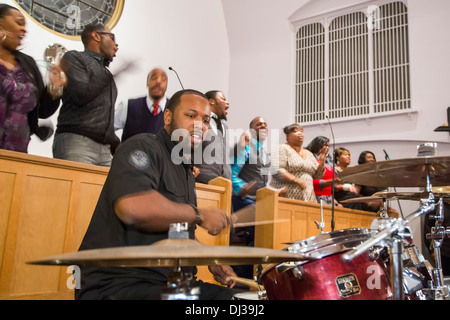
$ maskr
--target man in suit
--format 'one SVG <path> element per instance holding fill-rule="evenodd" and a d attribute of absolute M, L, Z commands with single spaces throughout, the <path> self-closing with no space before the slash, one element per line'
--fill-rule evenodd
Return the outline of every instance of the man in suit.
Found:
<path fill-rule="evenodd" d="M 119 103 L 115 112 L 115 130 L 123 129 L 122 142 L 135 135 L 141 133 L 149 133 L 158 134 L 162 129 L 164 125 L 163 118 L 165 107 L 169 100 L 166 95 L 168 80 L 166 72 L 160 68 L 155 68 L 149 72 L 147 79 L 147 84 L 148 92 L 146 96 Z"/>
<path fill-rule="evenodd" d="M 227 159 L 229 153 L 227 149 L 227 127 L 226 122 L 229 108 L 229 104 L 223 92 L 218 90 L 207 91 L 205 95 L 208 97 L 211 108 L 211 114 L 210 129 L 206 134 L 203 143 L 203 151 L 201 161 L 195 161 L 194 164 L 198 174 L 196 177 L 196 182 L 208 184 L 207 183 L 211 180 L 217 177 L 222 177 L 231 180 L 231 169 L 229 161 Z"/>

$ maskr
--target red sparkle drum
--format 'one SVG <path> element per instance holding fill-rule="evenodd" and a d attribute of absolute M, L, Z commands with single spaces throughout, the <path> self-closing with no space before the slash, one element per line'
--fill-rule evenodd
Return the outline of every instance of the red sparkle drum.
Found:
<path fill-rule="evenodd" d="M 319 259 L 315 261 L 305 262 L 285 263 L 277 265 L 270 265 L 261 272 L 260 277 L 266 291 L 269 300 L 388 300 L 392 295 L 390 283 L 384 264 L 381 259 L 375 258 L 376 254 L 372 251 L 360 255 L 348 262 L 343 261 L 342 257 L 344 253 L 352 249 L 370 238 L 371 234 L 369 229 L 345 229 L 323 234 L 294 243 L 285 249 L 293 252 L 302 253 Z"/>

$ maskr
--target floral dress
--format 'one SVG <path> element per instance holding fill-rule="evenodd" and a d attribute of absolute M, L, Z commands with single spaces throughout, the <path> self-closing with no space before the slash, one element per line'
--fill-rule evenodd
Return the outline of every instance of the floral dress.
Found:
<path fill-rule="evenodd" d="M 27 152 L 28 146 L 30 139 L 30 128 L 28 122 L 28 113 L 36 107 L 37 103 L 36 90 L 30 79 L 19 63 L 13 70 L 9 70 L 4 66 L 0 64 L 0 149 L 4 149 L 21 152 Z"/>
<path fill-rule="evenodd" d="M 323 177 L 324 171 L 319 172 L 317 171 L 319 164 L 314 155 L 310 151 L 306 150 L 306 156 L 304 160 L 294 149 L 287 144 L 283 144 L 279 146 L 279 154 L 272 157 L 272 165 L 278 165 L 278 172 L 272 178 L 271 186 L 278 188 L 287 187 L 287 198 L 317 203 L 315 192 L 314 193 L 313 179 L 319 179 Z M 300 188 L 298 184 L 285 181 L 283 175 L 286 171 L 301 179 L 301 181 L 305 183 L 306 187 L 305 189 Z"/>

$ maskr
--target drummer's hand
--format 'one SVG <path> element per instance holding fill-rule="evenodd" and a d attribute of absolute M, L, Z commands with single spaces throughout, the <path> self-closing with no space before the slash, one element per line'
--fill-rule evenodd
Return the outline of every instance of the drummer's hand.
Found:
<path fill-rule="evenodd" d="M 231 266 L 227 265 L 212 265 L 208 267 L 210 271 L 214 276 L 214 279 L 218 282 L 223 285 L 226 285 L 232 288 L 236 285 L 235 284 L 230 278 L 231 277 L 237 277 Z"/>
<path fill-rule="evenodd" d="M 207 230 L 209 234 L 213 235 L 217 235 L 224 229 L 230 225 L 230 220 L 226 212 L 218 208 L 199 208 L 198 210 L 203 222 L 199 225 L 203 228 Z"/>

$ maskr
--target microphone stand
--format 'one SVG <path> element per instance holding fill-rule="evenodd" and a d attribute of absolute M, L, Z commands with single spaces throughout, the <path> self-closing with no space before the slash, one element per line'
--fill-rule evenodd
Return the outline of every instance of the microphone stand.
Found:
<path fill-rule="evenodd" d="M 328 116 L 326 116 L 327 119 L 329 124 L 333 140 L 333 144 L 332 159 L 333 164 L 332 171 L 333 169 L 332 182 L 332 208 L 331 227 L 331 231 L 334 231 L 335 225 L 335 173 L 336 175 L 335 168 L 335 139 L 334 134 L 331 123 Z"/>
<path fill-rule="evenodd" d="M 404 217 L 401 205 L 399 200 L 397 198 L 397 203 L 399 207 L 400 212 L 403 219 L 404 219 Z M 383 151 L 385 154 L 385 161 L 390 160 L 390 158 L 388 154 L 384 148 Z M 397 193 L 396 187 L 393 187 L 394 192 Z"/>
<path fill-rule="evenodd" d="M 174 72 L 176 75 L 181 86 L 183 90 L 185 90 L 183 85 L 179 77 L 177 72 L 171 67 L 168 68 L 168 69 Z"/>

